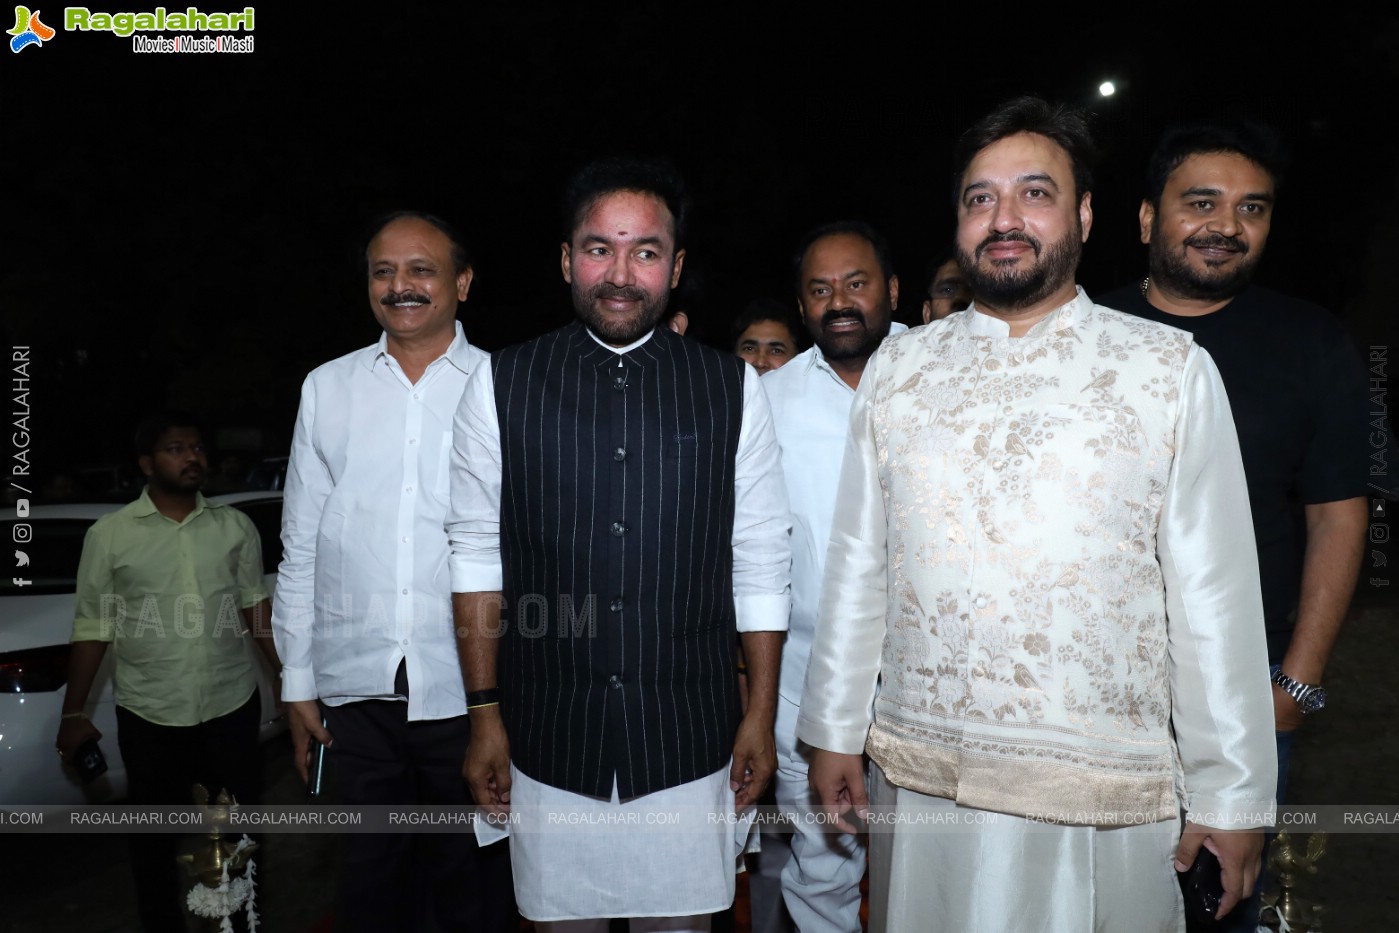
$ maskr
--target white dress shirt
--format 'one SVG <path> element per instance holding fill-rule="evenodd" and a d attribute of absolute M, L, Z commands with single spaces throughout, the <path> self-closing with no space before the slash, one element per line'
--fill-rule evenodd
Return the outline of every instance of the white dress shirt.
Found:
<path fill-rule="evenodd" d="M 448 543 L 443 524 L 448 508 L 453 419 L 469 374 L 477 370 L 489 374 L 488 355 L 467 343 L 459 322 L 451 345 L 413 384 L 387 350 L 387 338 L 315 369 L 304 383 L 288 469 L 282 535 L 284 551 L 274 603 L 274 632 L 283 667 L 283 700 L 317 699 L 333 706 L 366 698 L 393 699 L 396 668 L 406 661 L 409 720 L 439 719 L 465 714 L 464 691 L 453 628 L 448 569 Z"/>
<path fill-rule="evenodd" d="M 789 629 L 782 656 L 780 695 L 794 704 L 800 704 L 818 613 L 826 553 L 837 503 L 837 489 L 855 392 L 831 367 L 818 347 L 813 346 L 780 368 L 765 375 L 761 381 L 772 408 L 792 517 L 792 606 Z M 892 323 L 890 336 L 907 330 L 906 325 Z"/>

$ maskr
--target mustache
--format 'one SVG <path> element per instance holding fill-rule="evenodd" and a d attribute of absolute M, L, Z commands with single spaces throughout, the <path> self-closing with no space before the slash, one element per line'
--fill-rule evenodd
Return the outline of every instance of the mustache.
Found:
<path fill-rule="evenodd" d="M 1185 240 L 1185 245 L 1196 248 L 1224 249 L 1244 254 L 1248 254 L 1248 246 L 1244 241 L 1236 237 L 1228 237 L 1215 233 L 1206 235 L 1191 236 Z"/>
<path fill-rule="evenodd" d="M 423 304 L 431 304 L 430 297 L 423 294 L 405 290 L 407 291 L 401 292 L 388 291 L 381 299 L 381 304 L 387 305 L 391 305 L 403 302 L 413 302 Z"/>
<path fill-rule="evenodd" d="M 845 320 L 857 320 L 864 324 L 864 317 L 857 309 L 832 309 L 824 314 L 821 320 L 822 327 L 828 326 L 838 321 Z"/>
<path fill-rule="evenodd" d="M 602 300 L 617 299 L 633 301 L 645 301 L 647 296 L 643 290 L 634 286 L 617 286 L 604 282 L 591 289 L 590 297 L 594 300 Z"/>
<path fill-rule="evenodd" d="M 985 249 L 996 243 L 1009 242 L 1022 242 L 1031 246 L 1038 257 L 1041 252 L 1041 244 L 1037 239 L 1019 231 L 1010 231 L 1002 233 L 993 233 L 986 237 L 976 248 L 976 254 L 978 259 Z"/>

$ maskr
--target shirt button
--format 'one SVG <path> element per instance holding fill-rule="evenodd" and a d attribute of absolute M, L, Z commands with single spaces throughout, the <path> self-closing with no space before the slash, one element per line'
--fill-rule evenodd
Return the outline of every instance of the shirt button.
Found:
<path fill-rule="evenodd" d="M 1006 460 L 997 460 L 992 463 L 992 468 L 998 471 L 1003 470 L 1006 465 Z"/>
<path fill-rule="evenodd" d="M 621 612 L 623 608 L 624 604 L 622 599 L 619 598 L 612 600 L 609 607 L 612 612 Z"/>
<path fill-rule="evenodd" d="M 417 439 L 415 438 L 410 438 L 408 442 L 411 446 L 412 445 L 416 444 Z"/>
<path fill-rule="evenodd" d="M 401 590 L 401 594 L 405 596 L 409 595 L 409 589 L 405 588 Z"/>
<path fill-rule="evenodd" d="M 975 608 L 982 609 L 987 608 L 988 602 L 986 597 L 982 596 L 978 596 L 974 601 Z"/>
<path fill-rule="evenodd" d="M 615 537 L 620 537 L 626 534 L 628 530 L 627 526 L 624 522 L 616 521 L 611 525 L 611 532 Z"/>
<path fill-rule="evenodd" d="M 405 647 L 406 647 L 410 645 L 410 639 L 402 639 L 401 644 Z"/>
<path fill-rule="evenodd" d="M 626 386 L 625 376 L 618 376 L 614 377 L 613 385 L 615 390 L 620 391 L 624 390 Z"/>
<path fill-rule="evenodd" d="M 619 447 L 614 450 L 613 456 L 614 460 L 620 462 L 625 460 L 627 454 L 625 448 Z"/>
<path fill-rule="evenodd" d="M 402 543 L 409 543 L 410 539 L 407 535 L 402 538 Z"/>
<path fill-rule="evenodd" d="M 622 686 L 620 679 L 616 674 L 609 677 L 608 684 L 615 689 L 620 689 Z"/>
<path fill-rule="evenodd" d="M 408 486 L 405 488 L 405 492 L 410 493 L 414 492 L 413 491 L 413 487 L 412 486 Z"/>

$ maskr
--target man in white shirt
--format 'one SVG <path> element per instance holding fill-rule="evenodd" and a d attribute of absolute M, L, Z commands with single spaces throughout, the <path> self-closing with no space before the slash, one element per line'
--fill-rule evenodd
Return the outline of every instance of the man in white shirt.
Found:
<path fill-rule="evenodd" d="M 732 903 L 738 845 L 733 810 L 755 803 L 776 767 L 772 736 L 780 645 L 789 610 L 787 505 L 767 401 L 752 366 L 658 326 L 682 268 L 687 197 L 677 173 L 663 164 L 609 158 L 585 167 L 570 184 L 562 264 L 579 320 L 557 331 L 499 352 L 470 378 L 458 416 L 452 482 L 452 580 L 464 671 L 474 723 L 465 769 L 480 804 L 512 812 L 512 857 L 520 912 L 547 933 L 606 931 L 608 917 L 632 917 L 632 930 L 708 931 L 712 914 Z M 751 688 L 746 712 L 739 709 L 733 649 L 736 630 L 747 654 Z M 579 833 L 565 828 L 579 820 L 593 829 Z"/>
<path fill-rule="evenodd" d="M 848 431 L 851 404 L 867 361 L 889 333 L 907 330 L 891 321 L 900 294 L 885 238 L 863 222 L 845 221 L 827 225 L 807 233 L 793 260 L 800 315 L 815 345 L 762 380 L 771 403 L 792 513 L 792 613 L 783 652 L 775 736 L 778 750 L 777 800 L 792 827 L 791 856 L 782 870 L 782 893 L 796 929 L 859 933 L 860 884 L 865 868 L 865 848 L 859 836 L 827 833 L 810 818 L 818 801 L 811 793 L 806 772 L 809 749 L 796 743 L 796 724 L 817 615 L 827 546 L 837 502 L 836 489 Z"/>
<path fill-rule="evenodd" d="M 1091 225 L 1091 142 L 1083 116 L 1032 97 L 1006 103 L 966 132 L 958 145 L 957 252 L 976 298 L 970 309 L 885 341 L 867 366 L 853 404 L 817 629 L 797 731 L 812 747 L 811 784 L 834 813 L 878 816 L 870 825 L 871 929 L 1015 930 L 1179 932 L 1183 927 L 1181 894 L 1171 867 L 1188 868 L 1204 845 L 1218 855 L 1227 912 L 1255 878 L 1276 775 L 1258 574 L 1239 448 L 1222 382 L 1211 359 L 1183 332 L 1094 305 L 1073 280 Z M 872 761 L 866 796 L 862 751 Z"/>
<path fill-rule="evenodd" d="M 273 613 L 275 639 L 284 659 L 282 692 L 293 733 L 297 768 L 306 779 L 310 738 L 327 745 L 336 769 L 341 802 L 349 804 L 471 804 L 460 769 L 470 733 L 451 619 L 445 530 L 452 420 L 469 374 L 486 363 L 487 355 L 467 343 L 455 312 L 467 296 L 474 272 L 458 238 L 444 222 L 429 215 L 403 212 L 381 222 L 366 249 L 369 303 L 384 332 L 378 343 L 318 367 L 304 383 L 288 469 L 282 534 L 284 549 Z M 343 929 L 507 930 L 513 918 L 505 852 L 478 849 L 470 833 L 417 836 L 351 836 L 342 873 L 338 921 Z"/>

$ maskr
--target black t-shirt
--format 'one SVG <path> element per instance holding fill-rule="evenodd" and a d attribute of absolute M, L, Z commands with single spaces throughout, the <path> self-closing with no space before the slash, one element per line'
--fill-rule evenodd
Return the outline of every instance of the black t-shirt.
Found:
<path fill-rule="evenodd" d="M 1242 452 L 1257 543 L 1270 662 L 1282 661 L 1296 618 L 1306 537 L 1304 506 L 1376 494 L 1370 471 L 1372 453 L 1367 374 L 1364 363 L 1340 324 L 1324 308 L 1252 285 L 1217 312 L 1195 317 L 1171 315 L 1149 304 L 1136 284 L 1094 299 L 1100 304 L 1187 331 L 1212 357 L 1226 386 Z"/>

